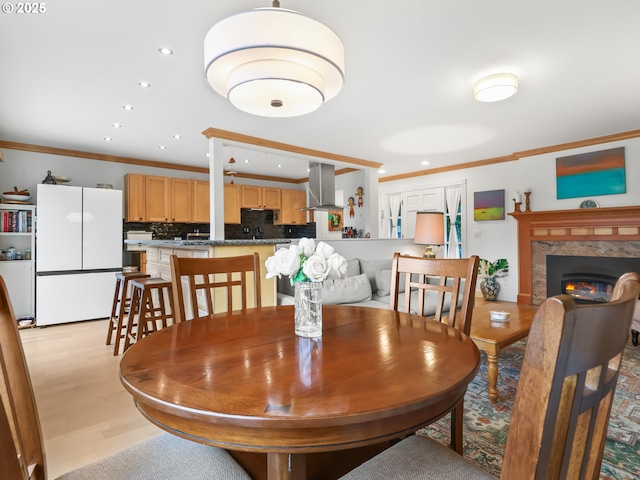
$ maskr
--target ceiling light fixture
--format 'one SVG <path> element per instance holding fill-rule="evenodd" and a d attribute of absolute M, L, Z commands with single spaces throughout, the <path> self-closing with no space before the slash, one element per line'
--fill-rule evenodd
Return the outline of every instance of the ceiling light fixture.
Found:
<path fill-rule="evenodd" d="M 152 85 L 150 83 L 143 81 L 142 81 L 137 84 L 142 88 L 148 88 Z"/>
<path fill-rule="evenodd" d="M 167 147 L 163 145 L 160 145 L 158 148 L 162 150 L 165 150 Z"/>
<path fill-rule="evenodd" d="M 124 104 L 123 109 L 130 111 L 134 109 L 131 105 L 125 105 Z"/>
<path fill-rule="evenodd" d="M 173 135 L 173 138 L 176 139 L 180 139 L 181 137 L 181 135 L 180 134 L 177 134 Z"/>
<path fill-rule="evenodd" d="M 173 53 L 173 51 L 171 49 L 164 47 L 158 49 L 159 53 L 160 53 L 163 55 L 172 55 Z"/>
<path fill-rule="evenodd" d="M 113 122 L 112 127 L 117 128 L 121 128 L 122 126 L 122 125 L 118 123 L 114 123 Z"/>
<path fill-rule="evenodd" d="M 104 140 L 108 142 L 114 140 L 110 137 L 104 137 Z"/>
<path fill-rule="evenodd" d="M 218 93 L 227 98 L 236 108 L 251 114 L 270 117 L 289 117 L 307 114 L 315 110 L 339 93 L 343 85 L 345 74 L 345 58 L 344 47 L 337 34 L 321 23 L 295 11 L 279 8 L 279 0 L 273 0 L 273 7 L 259 8 L 226 17 L 212 26 L 204 40 L 204 64 L 207 83 Z"/>
<path fill-rule="evenodd" d="M 514 95 L 518 89 L 518 80 L 515 74 L 507 73 L 500 73 L 487 76 L 477 81 L 474 88 L 474 96 L 476 100 L 483 102 L 494 102 L 506 99 Z"/>

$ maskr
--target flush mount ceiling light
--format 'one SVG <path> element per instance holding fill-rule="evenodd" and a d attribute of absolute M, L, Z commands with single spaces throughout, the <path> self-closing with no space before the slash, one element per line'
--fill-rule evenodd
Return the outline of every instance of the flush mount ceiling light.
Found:
<path fill-rule="evenodd" d="M 345 60 L 344 47 L 338 36 L 330 29 L 321 23 L 295 11 L 279 8 L 279 2 L 274 0 L 273 7 L 259 8 L 229 16 L 213 25 L 204 39 L 204 60 L 206 80 L 215 91 L 228 99 L 237 108 L 248 113 L 270 117 L 290 117 L 310 113 L 335 96 L 341 90 L 345 75 Z"/>
<path fill-rule="evenodd" d="M 494 102 L 503 100 L 512 96 L 518 91 L 518 79 L 514 74 L 508 73 L 500 73 L 487 76 L 477 81 L 474 88 L 474 96 L 476 100 L 484 102 Z"/>

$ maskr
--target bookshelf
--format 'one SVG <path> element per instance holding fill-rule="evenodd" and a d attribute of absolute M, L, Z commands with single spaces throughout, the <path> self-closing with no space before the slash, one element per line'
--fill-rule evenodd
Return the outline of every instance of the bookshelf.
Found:
<path fill-rule="evenodd" d="M 28 317 L 34 318 L 33 324 L 35 325 L 35 205 L 9 204 L 1 203 L 0 208 L 0 252 L 0 273 L 5 281 L 15 314 L 18 320 Z M 7 253 L 11 248 L 15 249 L 15 258 L 10 260 Z"/>

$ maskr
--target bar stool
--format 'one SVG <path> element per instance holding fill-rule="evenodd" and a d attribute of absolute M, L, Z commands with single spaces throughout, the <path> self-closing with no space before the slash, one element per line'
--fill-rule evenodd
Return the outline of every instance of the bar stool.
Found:
<path fill-rule="evenodd" d="M 116 284 L 108 330 L 106 345 L 110 345 L 113 339 L 115 340 L 114 351 L 114 356 L 118 355 L 120 340 L 126 337 L 123 331 L 125 326 L 124 319 L 130 309 L 131 297 L 129 294 L 130 288 L 129 284 L 131 280 L 138 278 L 151 277 L 149 275 L 138 272 L 116 272 Z"/>
<path fill-rule="evenodd" d="M 151 278 L 138 278 L 130 280 L 132 289 L 130 314 L 126 329 L 124 351 L 144 336 L 169 326 L 169 320 L 173 321 L 173 314 L 174 310 L 171 281 L 153 277 Z M 166 298 L 169 304 L 167 309 Z"/>

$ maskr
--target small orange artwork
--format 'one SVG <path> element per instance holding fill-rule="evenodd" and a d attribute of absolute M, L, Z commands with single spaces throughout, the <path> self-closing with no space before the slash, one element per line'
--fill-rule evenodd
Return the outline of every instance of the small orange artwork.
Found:
<path fill-rule="evenodd" d="M 348 200 L 349 211 L 349 215 L 350 217 L 354 217 L 354 207 L 355 201 L 354 197 L 349 197 Z"/>
<path fill-rule="evenodd" d="M 343 227 L 343 222 L 342 218 L 343 216 L 343 212 L 339 210 L 333 211 L 328 212 L 328 231 L 341 231 Z"/>

